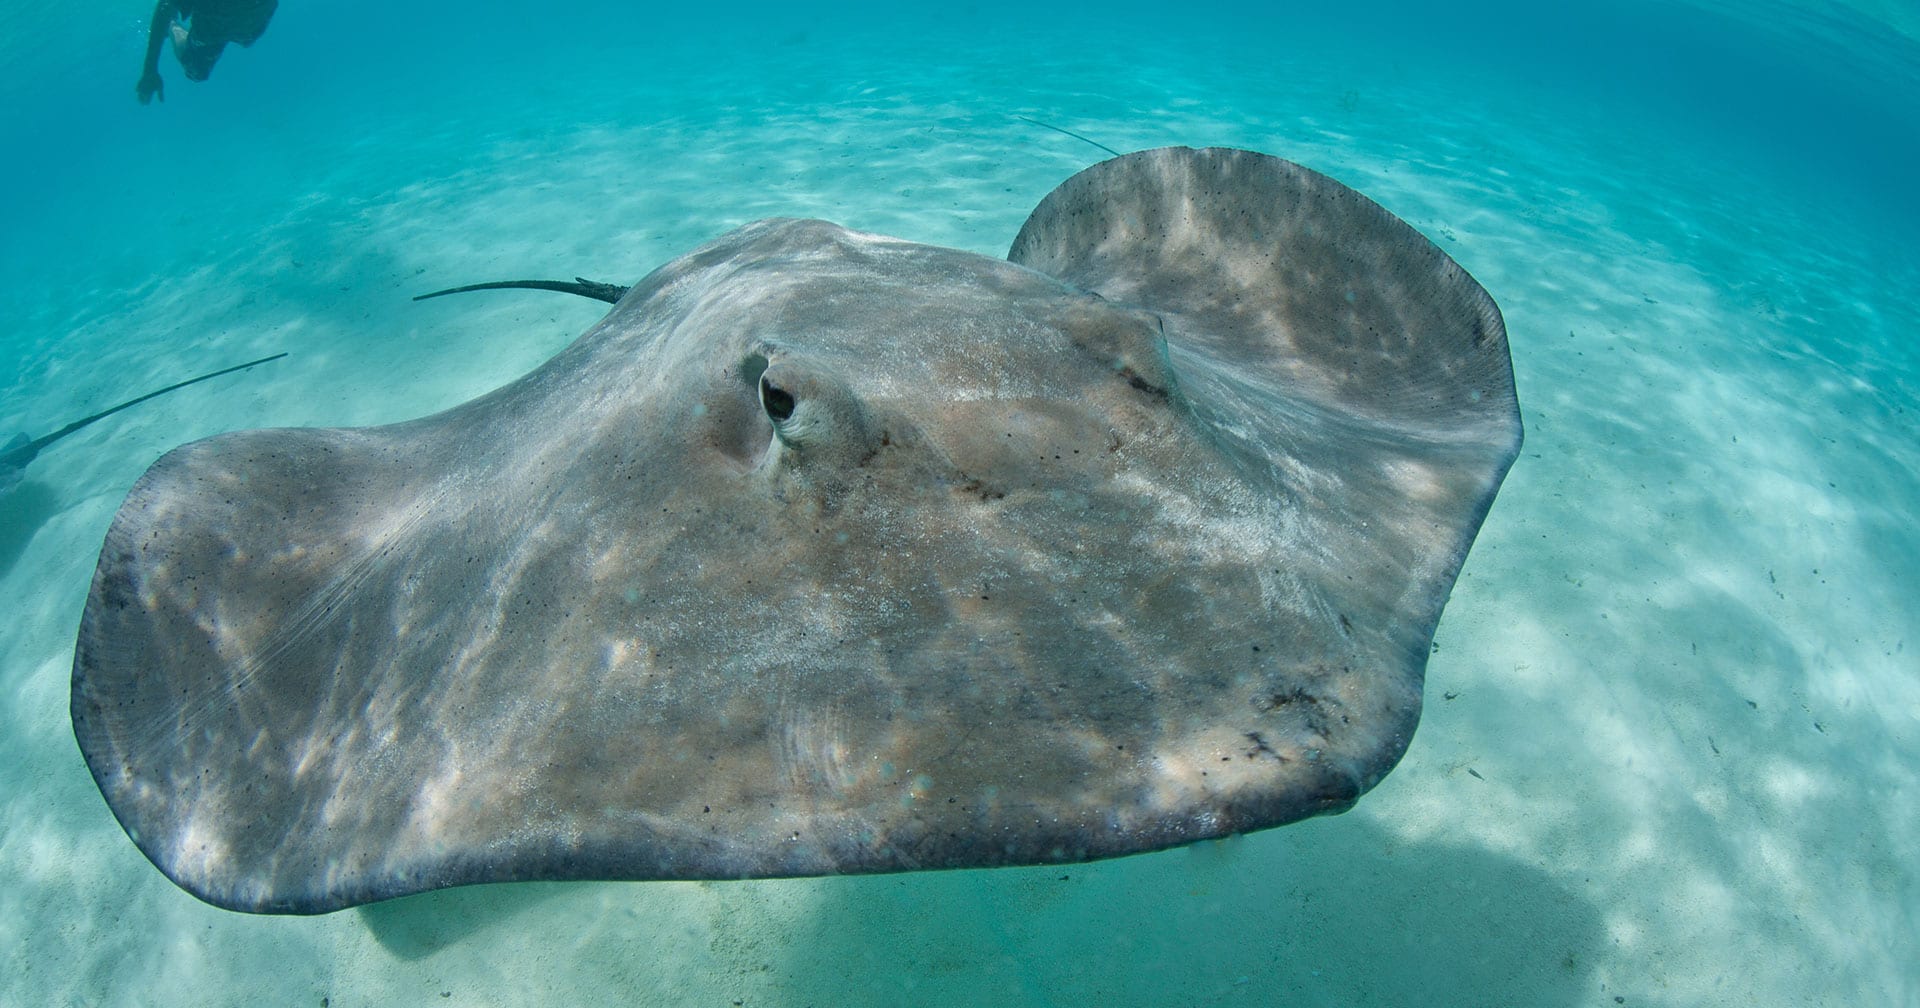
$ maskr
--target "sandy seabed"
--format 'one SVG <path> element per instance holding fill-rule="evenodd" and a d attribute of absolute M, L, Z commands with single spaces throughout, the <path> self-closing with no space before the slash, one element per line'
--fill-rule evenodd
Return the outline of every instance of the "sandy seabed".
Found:
<path fill-rule="evenodd" d="M 700 1004 L 705 1005 L 1915 1005 L 1920 994 L 1910 949 L 1920 922 L 1920 655 L 1920 556 L 1914 267 L 1869 212 L 1663 123 L 1461 67 L 1451 75 L 1335 47 L 1276 61 L 1250 40 L 1220 49 L 1197 31 L 1037 28 L 937 37 L 831 36 L 791 25 L 731 41 L 724 67 L 713 38 L 597 44 L 585 61 L 553 41 L 463 64 L 355 63 L 338 26 L 290 4 L 257 48 L 230 54 L 208 85 L 189 85 L 170 67 L 168 105 L 132 108 L 132 79 L 56 93 L 72 143 L 36 157 L 59 175 L 20 204 L 0 259 L 15 279 L 0 295 L 17 372 L 0 390 L 0 434 L 44 432 L 158 383 L 284 349 L 288 359 L 132 410 L 48 449 L 0 508 L 0 766 L 0 1003 L 28 1005 Z M 576 274 L 625 283 L 728 228 L 768 215 L 807 217 L 1000 255 L 1034 202 L 1101 151 L 1020 117 L 1039 118 L 1121 150 L 1172 144 L 1245 146 L 1288 157 L 1353 184 L 1431 236 L 1495 294 L 1509 327 L 1528 440 L 1475 546 L 1436 637 L 1422 727 L 1403 763 L 1350 814 L 1189 849 L 1074 867 L 742 883 L 521 884 L 439 892 L 317 918 L 261 918 L 213 910 L 173 887 L 144 860 L 107 812 L 73 743 L 66 707 L 74 630 L 106 523 L 134 478 L 170 446 L 235 427 L 385 423 L 445 408 L 524 374 L 600 316 L 593 303 L 543 295 L 409 303 L 411 293 L 480 278 Z M 133 15 L 111 40 L 115 74 L 138 64 Z"/>

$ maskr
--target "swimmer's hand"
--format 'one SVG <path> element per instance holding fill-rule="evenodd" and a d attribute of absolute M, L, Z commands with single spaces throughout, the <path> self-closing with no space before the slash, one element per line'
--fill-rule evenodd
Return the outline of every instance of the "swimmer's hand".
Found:
<path fill-rule="evenodd" d="M 137 95 L 139 102 L 143 105 L 148 104 L 154 96 L 158 96 L 163 104 L 165 100 L 163 83 L 159 73 L 152 71 L 144 73 L 137 85 Z"/>

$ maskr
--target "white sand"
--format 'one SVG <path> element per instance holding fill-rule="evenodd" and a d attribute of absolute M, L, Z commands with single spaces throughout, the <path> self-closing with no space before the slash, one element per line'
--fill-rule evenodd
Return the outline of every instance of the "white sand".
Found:
<path fill-rule="evenodd" d="M 746 18 L 729 33 L 660 25 L 542 33 L 506 24 L 384 27 L 289 1 L 259 47 L 229 54 L 208 85 L 190 85 L 170 66 L 165 107 L 133 106 L 139 5 L 117 10 L 116 50 L 0 122 L 8 150 L 34 149 L 6 180 L 19 227 L 0 241 L 0 339 L 20 364 L 0 389 L 0 435 L 38 433 L 160 383 L 282 349 L 290 358 L 137 408 L 48 449 L 0 515 L 0 955 L 0 1003 L 26 1005 L 686 1004 L 691 1005 L 1917 1005 L 1920 915 L 1920 571 L 1916 263 L 1867 193 L 1828 190 L 1676 120 L 1419 49 L 1324 46 L 1231 18 L 1024 18 L 846 31 Z M 1356 185 L 1431 235 L 1494 292 L 1511 332 L 1528 442 L 1481 535 L 1439 630 L 1422 728 L 1403 764 L 1351 814 L 1193 849 L 1067 868 L 728 884 L 526 884 L 448 891 L 308 920 L 212 910 L 170 885 L 126 839 L 95 791 L 67 724 L 72 636 L 106 522 L 141 469 L 173 444 L 230 428 L 395 421 L 454 404 L 524 373 L 599 317 L 592 303 L 531 293 L 410 304 L 407 294 L 477 279 L 576 274 L 625 283 L 708 237 L 762 215 L 806 216 L 999 255 L 1039 196 L 1101 152 L 1014 117 L 1033 115 L 1122 150 L 1173 143 L 1246 145 L 1299 160 Z"/>

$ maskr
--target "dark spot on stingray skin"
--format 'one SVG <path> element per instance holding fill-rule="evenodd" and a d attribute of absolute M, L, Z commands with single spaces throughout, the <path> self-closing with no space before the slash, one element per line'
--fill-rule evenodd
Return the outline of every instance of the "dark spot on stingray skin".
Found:
<path fill-rule="evenodd" d="M 1258 732 L 1246 732 L 1243 736 L 1254 745 L 1246 754 L 1247 758 L 1251 759 L 1261 756 L 1266 756 L 1281 762 L 1286 762 L 1285 758 L 1270 747 Z"/>
<path fill-rule="evenodd" d="M 1165 399 L 1169 396 L 1167 390 L 1146 380 L 1140 376 L 1130 366 L 1121 368 L 1119 373 L 1128 383 L 1132 388 L 1149 394 L 1160 399 Z"/>

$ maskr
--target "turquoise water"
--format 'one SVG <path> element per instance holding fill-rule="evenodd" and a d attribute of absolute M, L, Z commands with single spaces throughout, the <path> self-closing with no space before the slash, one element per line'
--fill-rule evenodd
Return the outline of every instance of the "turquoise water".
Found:
<path fill-rule="evenodd" d="M 0 438 L 45 432 L 161 383 L 285 349 L 288 359 L 137 407 L 48 448 L 0 508 L 0 905 L 0 1004 L 381 1004 L 1920 1005 L 1911 936 L 1920 928 L 1920 531 L 1917 234 L 1920 230 L 1920 24 L 1904 8 L 1633 4 L 1575 13 L 1504 3 L 1280 14 L 1226 5 L 971 5 L 904 15 L 882 6 L 633 13 L 630 5 L 396 5 L 286 1 L 265 38 L 191 85 L 167 57 L 165 105 L 133 101 L 147 10 L 132 2 L 10 12 L 9 36 L 36 40 L 0 71 L 2 344 L 17 367 L 0 388 Z M 999 255 L 1040 196 L 1103 152 L 1020 117 L 1051 123 L 1120 150 L 1175 144 L 1246 146 L 1296 160 L 1354 185 L 1428 234 L 1491 290 L 1506 316 L 1529 439 L 1476 544 L 1438 632 L 1423 724 L 1404 762 L 1351 813 L 1187 850 L 1077 867 L 755 883 L 528 884 L 448 891 L 308 920 L 241 916 L 201 905 L 160 877 L 125 838 L 93 788 L 66 721 L 73 634 L 105 525 L 138 473 L 170 446 L 235 427 L 385 423 L 453 405 L 520 376 L 598 319 L 599 305 L 548 295 L 409 303 L 411 293 L 482 278 L 577 274 L 626 284 L 705 239 L 764 215 L 802 216 Z"/>

